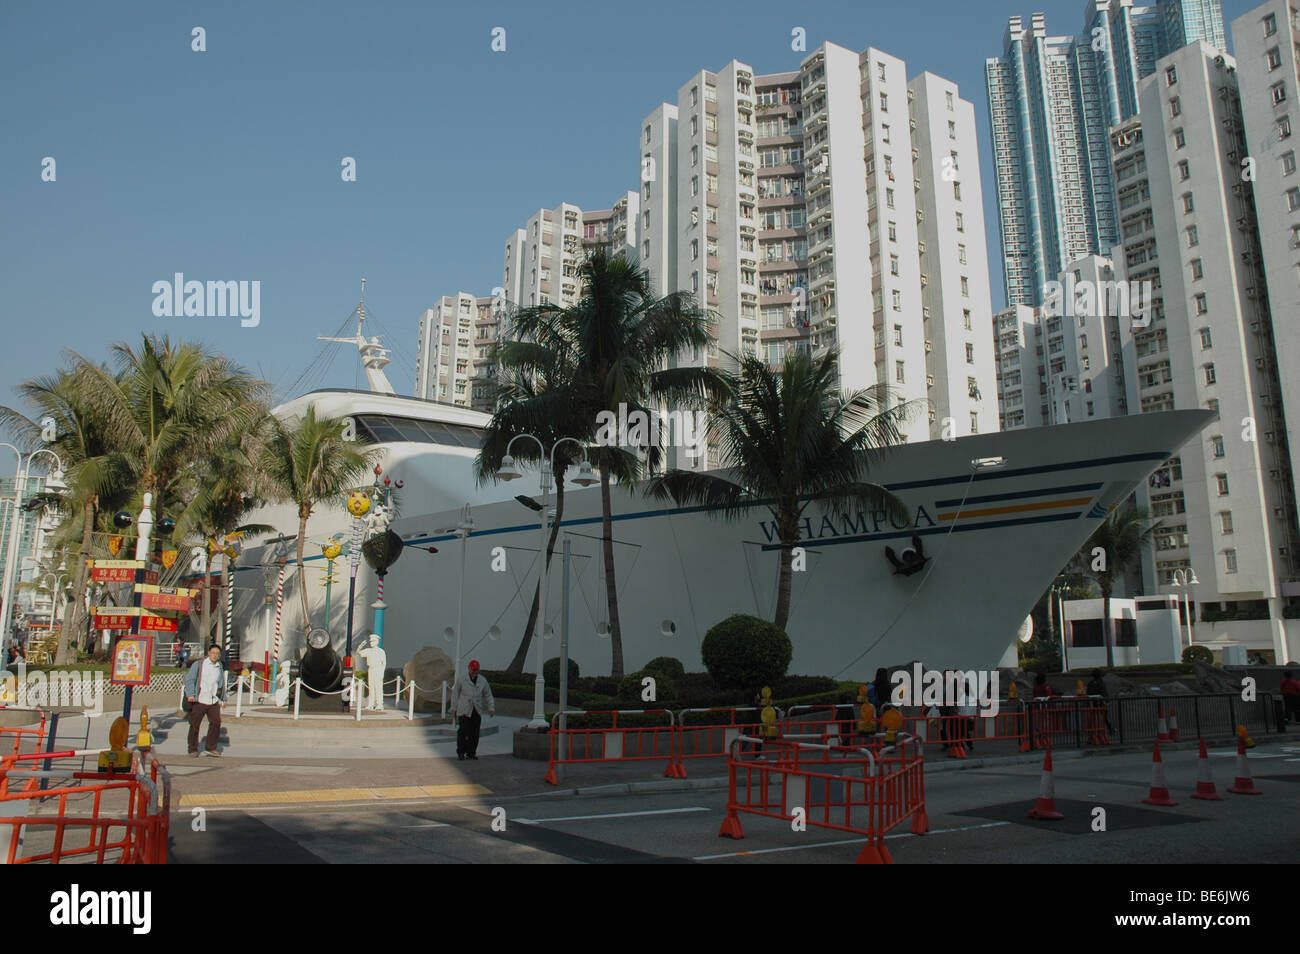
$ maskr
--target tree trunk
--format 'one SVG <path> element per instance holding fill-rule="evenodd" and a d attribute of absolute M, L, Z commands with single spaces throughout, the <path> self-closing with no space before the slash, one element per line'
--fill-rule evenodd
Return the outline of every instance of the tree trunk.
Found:
<path fill-rule="evenodd" d="M 608 606 L 612 656 L 611 675 L 618 680 L 624 676 L 624 664 L 618 606 L 612 539 L 612 510 L 610 480 L 607 469 L 602 469 L 601 477 L 602 529 L 602 543 Z"/>
<path fill-rule="evenodd" d="M 783 540 L 780 552 L 780 560 L 777 602 L 774 621 L 775 625 L 784 631 L 788 620 L 790 608 L 792 583 L 792 551 L 798 542 L 797 536 L 793 541 Z"/>
<path fill-rule="evenodd" d="M 299 517 L 299 529 L 296 548 L 297 578 L 297 584 L 301 598 L 303 630 L 304 634 L 309 634 L 311 629 L 310 615 L 305 574 L 304 559 L 308 519 L 311 511 L 300 508 Z"/>
<path fill-rule="evenodd" d="M 535 590 L 526 627 L 520 644 L 506 671 L 514 676 L 522 674 L 527 657 L 539 610 L 540 580 Z M 560 468 L 556 478 L 556 515 L 549 534 L 546 555 L 546 565 L 548 569 L 554 552 L 563 515 L 564 493 L 563 468 Z"/>
<path fill-rule="evenodd" d="M 1105 642 L 1107 666 L 1108 670 L 1114 668 L 1114 658 L 1113 649 L 1114 643 L 1113 622 L 1110 611 L 1111 607 L 1111 586 L 1103 586 L 1103 637 Z"/>
<path fill-rule="evenodd" d="M 65 606 L 63 626 L 56 652 L 55 663 L 60 665 L 75 661 L 77 643 L 85 624 L 85 597 L 88 579 L 86 560 L 90 559 L 96 510 L 94 497 L 83 502 L 83 534 L 74 577 L 74 591 L 73 604 Z"/>

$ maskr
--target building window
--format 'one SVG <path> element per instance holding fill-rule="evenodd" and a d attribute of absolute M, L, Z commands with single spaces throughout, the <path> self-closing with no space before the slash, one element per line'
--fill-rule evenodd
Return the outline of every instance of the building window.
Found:
<path fill-rule="evenodd" d="M 1221 534 L 1227 535 L 1233 533 L 1233 526 L 1232 515 L 1230 511 L 1223 511 L 1218 514 L 1220 525 L 1220 530 Z"/>
<path fill-rule="evenodd" d="M 1291 187 L 1286 193 L 1289 210 L 1293 212 L 1300 209 L 1300 187 Z"/>
<path fill-rule="evenodd" d="M 954 181 L 953 184 L 954 192 L 954 196 L 955 200 L 960 201 L 961 199 L 961 189 L 960 182 Z"/>
<path fill-rule="evenodd" d="M 650 259 L 650 241 L 646 240 L 643 244 L 643 261 Z"/>
<path fill-rule="evenodd" d="M 966 362 L 969 364 L 975 364 L 974 347 L 973 343 L 968 342 L 965 344 Z"/>
<path fill-rule="evenodd" d="M 958 259 L 959 263 L 964 265 L 967 264 L 967 255 L 966 246 L 963 244 L 958 244 Z"/>
<path fill-rule="evenodd" d="M 1199 243 L 1198 228 L 1194 225 L 1192 226 L 1188 226 L 1185 230 L 1188 247 L 1196 247 Z"/>
<path fill-rule="evenodd" d="M 956 228 L 958 232 L 964 232 L 964 215 L 960 212 L 956 212 Z"/>
<path fill-rule="evenodd" d="M 883 91 L 879 91 L 879 103 L 881 112 L 887 112 L 887 94 Z"/>
<path fill-rule="evenodd" d="M 954 110 L 954 93 L 951 91 L 945 91 L 946 103 L 946 108 L 949 112 Z"/>
<path fill-rule="evenodd" d="M 896 361 L 895 376 L 896 383 L 901 384 L 905 383 L 904 370 L 905 366 L 904 362 L 900 360 L 901 361 Z"/>
<path fill-rule="evenodd" d="M 692 273 L 691 278 L 692 292 L 698 295 L 699 289 L 699 275 L 697 271 L 696 273 Z"/>
<path fill-rule="evenodd" d="M 697 165 L 699 160 L 699 150 L 698 146 L 692 146 L 690 151 L 691 165 Z"/>
<path fill-rule="evenodd" d="M 886 206 L 891 209 L 895 207 L 895 196 L 893 188 L 886 188 Z"/>
<path fill-rule="evenodd" d="M 1181 113 L 1181 105 L 1179 97 L 1172 97 L 1169 102 L 1170 117 L 1178 117 Z"/>
<path fill-rule="evenodd" d="M 961 293 L 963 297 L 969 297 L 969 282 L 967 276 L 960 276 L 960 283 Z"/>
<path fill-rule="evenodd" d="M 1279 47 L 1273 47 L 1267 51 L 1266 55 L 1268 68 L 1271 71 L 1280 67 L 1282 63 L 1282 59 Z"/>
<path fill-rule="evenodd" d="M 698 117 L 692 116 L 690 126 L 692 139 L 698 135 Z"/>
<path fill-rule="evenodd" d="M 1216 459 L 1221 459 L 1225 457 L 1225 445 L 1223 437 L 1216 435 L 1211 438 L 1212 456 Z"/>
<path fill-rule="evenodd" d="M 1191 276 L 1193 280 L 1199 280 L 1203 278 L 1203 264 L 1201 259 L 1194 259 L 1190 262 Z"/>
<path fill-rule="evenodd" d="M 1289 138 L 1291 135 L 1291 125 L 1289 117 L 1281 117 L 1276 124 L 1278 140 Z"/>
<path fill-rule="evenodd" d="M 1270 37 L 1276 34 L 1277 30 L 1276 14 L 1270 13 L 1262 18 L 1262 22 L 1264 26 L 1265 37 Z"/>
<path fill-rule="evenodd" d="M 902 346 L 903 342 L 903 330 L 902 325 L 896 324 L 893 326 L 894 334 L 894 344 L 897 346 Z"/>
<path fill-rule="evenodd" d="M 901 311 L 901 291 L 897 289 L 892 291 L 892 308 L 896 311 Z"/>
<path fill-rule="evenodd" d="M 1230 574 L 1238 573 L 1237 554 L 1235 549 L 1229 549 L 1224 551 L 1224 559 L 1225 573 Z"/>
<path fill-rule="evenodd" d="M 887 144 L 891 142 L 890 124 L 884 123 L 882 126 L 881 139 L 883 143 Z"/>
<path fill-rule="evenodd" d="M 1180 128 L 1173 132 L 1173 137 L 1176 149 L 1180 149 L 1184 148 L 1186 142 L 1184 130 Z"/>
<path fill-rule="evenodd" d="M 1177 78 L 1176 68 L 1174 66 L 1170 66 L 1165 70 L 1166 86 L 1172 86 L 1176 84 Z"/>
<path fill-rule="evenodd" d="M 1286 87 L 1284 81 L 1273 85 L 1270 90 L 1273 105 L 1284 103 L 1287 98 Z"/>
<path fill-rule="evenodd" d="M 1210 328 L 1201 328 L 1199 331 L 1200 342 L 1202 350 L 1209 350 L 1212 346 L 1212 336 Z"/>
<path fill-rule="evenodd" d="M 1282 155 L 1281 159 L 1282 171 L 1283 176 L 1289 176 L 1296 172 L 1296 160 L 1294 151 L 1288 151 Z"/>
<path fill-rule="evenodd" d="M 691 192 L 692 196 L 698 196 L 699 192 L 699 180 L 698 176 L 693 176 L 691 182 Z"/>
<path fill-rule="evenodd" d="M 971 309 L 963 309 L 963 329 L 968 331 L 972 330 Z"/>
<path fill-rule="evenodd" d="M 900 260 L 898 256 L 890 254 L 890 274 L 897 277 L 900 273 Z"/>
<path fill-rule="evenodd" d="M 692 240 L 690 245 L 691 259 L 693 260 L 697 260 L 699 256 L 699 243 L 698 239 Z"/>
<path fill-rule="evenodd" d="M 979 433 L 978 422 L 978 412 L 971 411 L 970 414 L 970 429 L 972 434 Z"/>
<path fill-rule="evenodd" d="M 1190 176 L 1190 166 L 1188 160 L 1180 160 L 1177 164 L 1177 168 L 1179 175 L 1180 181 L 1186 181 Z"/>
<path fill-rule="evenodd" d="M 1208 364 L 1203 367 L 1204 375 L 1204 381 L 1207 386 L 1213 385 L 1218 382 L 1214 364 Z M 1221 440 L 1219 446 L 1222 446 Z"/>
<path fill-rule="evenodd" d="M 1206 293 L 1197 293 L 1194 297 L 1194 303 L 1197 315 L 1208 314 L 1208 299 Z"/>
<path fill-rule="evenodd" d="M 698 104 L 698 97 L 699 91 L 698 86 L 694 86 L 691 90 L 691 105 L 694 106 Z"/>
<path fill-rule="evenodd" d="M 648 145 L 651 141 L 652 128 L 650 124 L 645 127 L 645 140 Z"/>
<path fill-rule="evenodd" d="M 1192 193 L 1185 193 L 1181 196 L 1185 215 L 1194 211 L 1194 199 Z"/>
<path fill-rule="evenodd" d="M 947 125 L 948 127 L 948 135 L 949 139 L 956 140 L 956 126 L 954 121 L 948 121 Z"/>
<path fill-rule="evenodd" d="M 1229 488 L 1228 479 L 1226 474 L 1221 473 L 1215 475 L 1218 496 L 1227 496 L 1229 493 Z"/>
<path fill-rule="evenodd" d="M 897 242 L 896 226 L 896 222 L 892 221 L 888 221 L 888 240 L 892 242 Z"/>
<path fill-rule="evenodd" d="M 878 77 L 880 81 L 885 81 L 886 77 L 886 65 L 882 62 L 878 62 L 877 64 Z"/>

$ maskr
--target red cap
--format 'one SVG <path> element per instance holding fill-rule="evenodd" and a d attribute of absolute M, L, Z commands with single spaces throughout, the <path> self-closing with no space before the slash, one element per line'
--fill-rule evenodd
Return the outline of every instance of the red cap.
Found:
<path fill-rule="evenodd" d="M 479 662 L 476 660 L 471 660 L 468 664 L 468 670 L 478 670 L 481 668 Z"/>

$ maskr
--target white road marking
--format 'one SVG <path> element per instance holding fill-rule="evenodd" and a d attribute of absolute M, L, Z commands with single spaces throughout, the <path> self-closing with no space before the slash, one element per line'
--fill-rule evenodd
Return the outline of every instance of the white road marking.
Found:
<path fill-rule="evenodd" d="M 428 823 L 420 824 L 416 825 L 402 826 L 403 829 L 426 829 L 452 827 L 448 824 L 439 822 L 430 822 Z"/>
<path fill-rule="evenodd" d="M 511 820 L 517 823 L 535 825 L 566 821 L 591 820 L 610 818 L 649 816 L 684 813 L 707 812 L 712 810 L 705 807 L 688 807 L 669 809 L 622 812 L 533 819 L 516 817 Z"/>
<path fill-rule="evenodd" d="M 694 857 L 692 861 L 701 861 L 742 856 L 784 852 L 852 844 L 861 844 L 867 842 L 869 838 L 848 839 L 791 846 L 714 854 Z M 1012 824 L 1006 820 L 987 823 L 943 829 L 930 829 L 929 835 L 991 828 Z M 884 836 L 886 840 L 907 837 L 919 837 L 907 832 Z"/>

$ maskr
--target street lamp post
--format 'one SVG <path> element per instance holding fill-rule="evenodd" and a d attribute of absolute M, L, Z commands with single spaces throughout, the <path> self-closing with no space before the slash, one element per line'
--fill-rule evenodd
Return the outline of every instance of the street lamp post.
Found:
<path fill-rule="evenodd" d="M 475 525 L 472 516 L 470 504 L 466 503 L 462 509 L 460 518 L 455 527 L 440 528 L 436 531 L 440 533 L 455 531 L 460 538 L 461 544 L 461 563 L 458 596 L 457 621 L 455 631 L 455 650 L 453 674 L 453 680 L 459 676 L 462 645 L 463 611 L 468 538 Z"/>
<path fill-rule="evenodd" d="M 1187 631 L 1187 646 L 1190 647 L 1193 643 L 1193 637 L 1191 599 L 1191 588 L 1200 583 L 1195 574 L 1194 569 L 1186 568 L 1173 571 L 1172 576 L 1172 587 L 1182 590 L 1186 588 L 1186 593 L 1175 594 L 1185 607 L 1185 615 Z M 1181 641 L 1181 625 L 1180 627 L 1180 643 Z"/>
<path fill-rule="evenodd" d="M 528 727 L 535 729 L 545 729 L 547 725 L 544 712 L 544 641 L 547 600 L 547 585 L 549 581 L 549 562 L 546 557 L 548 522 L 546 499 L 554 470 L 555 453 L 559 446 L 567 442 L 573 442 L 583 449 L 584 457 L 579 474 L 574 482 L 585 488 L 597 482 L 581 441 L 571 437 L 561 438 L 554 443 L 548 456 L 543 441 L 531 434 L 520 434 L 510 439 L 497 474 L 500 479 L 511 480 L 522 476 L 509 452 L 515 440 L 526 437 L 537 443 L 540 453 L 540 484 L 542 497 L 540 511 L 541 542 L 539 552 L 539 610 L 535 627 L 535 637 L 537 649 L 534 716 Z"/>
<path fill-rule="evenodd" d="M 8 443 L 0 443 L 0 447 L 7 447 L 15 453 L 17 460 L 12 512 L 7 543 L 5 567 L 0 593 L 3 603 L 0 609 L 0 659 L 4 658 L 9 643 L 13 596 L 17 574 L 18 551 L 21 535 L 19 524 L 22 505 L 22 498 L 34 459 L 39 455 L 47 454 L 54 459 L 55 467 L 52 476 L 60 479 L 63 471 L 61 460 L 55 452 L 46 448 L 41 448 L 28 454 L 25 460 L 18 448 Z"/>

